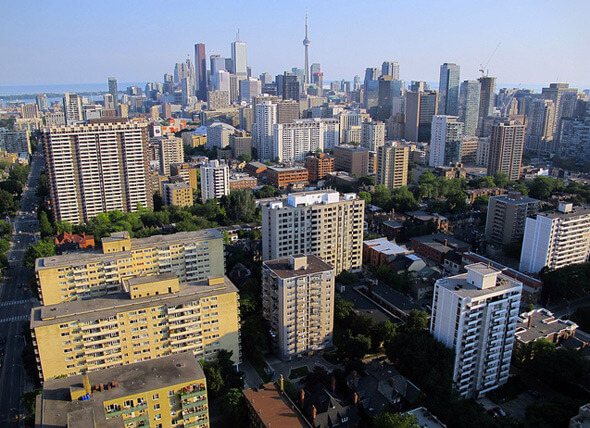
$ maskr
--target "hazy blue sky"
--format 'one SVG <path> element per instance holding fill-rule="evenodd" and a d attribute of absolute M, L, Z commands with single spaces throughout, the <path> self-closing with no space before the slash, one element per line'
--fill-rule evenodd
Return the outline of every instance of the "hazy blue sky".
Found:
<path fill-rule="evenodd" d="M 363 78 L 365 67 L 378 66 L 385 60 L 398 60 L 402 79 L 437 81 L 442 62 L 455 62 L 461 66 L 461 80 L 477 78 L 479 65 L 489 57 L 499 42 L 500 46 L 488 66 L 490 75 L 497 76 L 499 82 L 517 84 L 545 84 L 555 81 L 566 81 L 581 89 L 590 87 L 589 25 L 590 0 L 548 0 L 452 0 L 292 1 L 231 1 L 217 0 L 170 1 L 132 0 L 19 1 L 0 0 L 0 86 L 11 85 L 106 82 L 108 76 L 115 76 L 120 82 L 161 81 L 164 72 L 172 72 L 175 63 L 184 60 L 189 53 L 194 60 L 194 42 L 206 43 L 207 54 L 230 55 L 230 45 L 239 26 L 240 38 L 248 44 L 248 62 L 255 76 L 267 70 L 274 75 L 294 66 L 303 67 L 303 46 L 305 10 L 309 10 L 310 63 L 320 62 L 325 81 L 344 79 L 351 80 L 356 73 Z"/>

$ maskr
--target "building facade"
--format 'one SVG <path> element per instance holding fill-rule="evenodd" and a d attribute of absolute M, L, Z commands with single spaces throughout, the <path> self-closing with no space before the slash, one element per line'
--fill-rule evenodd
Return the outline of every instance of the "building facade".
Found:
<path fill-rule="evenodd" d="M 284 124 L 278 123 L 273 126 L 273 152 L 277 158 L 282 162 L 288 162 L 303 161 L 309 152 L 325 151 L 329 151 L 339 144 L 339 119 L 319 119 L 300 119 L 288 124 Z"/>
<path fill-rule="evenodd" d="M 126 366 L 114 367 L 86 374 L 45 381 L 43 385 L 43 391 L 38 400 L 35 416 L 35 426 L 39 428 L 63 428 L 75 426 L 95 427 L 100 426 L 149 426 L 157 428 L 188 426 L 199 428 L 209 428 L 209 422 L 207 388 L 205 375 L 200 365 L 189 351 L 170 356 Z"/>
<path fill-rule="evenodd" d="M 437 115 L 432 117 L 432 123 L 430 153 L 429 166 L 433 167 L 446 166 L 452 163 L 456 163 L 461 161 L 461 148 L 463 140 L 464 124 L 458 121 L 458 117 Z"/>
<path fill-rule="evenodd" d="M 526 219 L 533 216 L 537 213 L 539 205 L 539 201 L 535 199 L 523 196 L 518 192 L 510 192 L 506 195 L 495 196 L 489 197 L 485 234 L 486 240 L 501 245 L 520 242 L 524 234 Z"/>
<path fill-rule="evenodd" d="M 435 283 L 430 330 L 434 337 L 455 352 L 453 379 L 458 392 L 465 398 L 476 398 L 506 383 L 508 379 L 522 289 L 522 284 L 483 263 L 478 263 L 465 266 L 467 273 L 440 279 Z"/>
<path fill-rule="evenodd" d="M 339 145 L 334 148 L 334 167 L 336 171 L 345 171 L 360 177 L 367 175 L 368 170 L 369 158 L 368 148 L 351 145 Z"/>
<path fill-rule="evenodd" d="M 290 194 L 284 200 L 269 202 L 262 206 L 262 229 L 263 261 L 287 257 L 294 254 L 314 254 L 335 268 L 338 275 L 344 269 L 355 272 L 362 270 L 362 248 L 364 224 L 364 210 L 365 202 L 354 194 L 341 195 L 336 191 L 316 191 Z"/>
<path fill-rule="evenodd" d="M 197 359 L 213 360 L 220 349 L 232 351 L 236 362 L 240 361 L 238 306 L 238 289 L 225 277 L 221 276 L 179 285 L 177 276 L 171 274 L 126 279 L 126 292 L 114 296 L 67 302 L 54 305 L 32 308 L 30 326 L 35 347 L 40 378 L 44 380 L 64 375 L 69 376 L 149 360 L 191 350 Z"/>
<path fill-rule="evenodd" d="M 492 176 L 499 172 L 507 173 L 509 180 L 515 181 L 520 178 L 520 172 L 525 136 L 525 125 L 518 125 L 514 120 L 506 120 L 502 122 L 495 123 L 492 127 L 487 169 L 487 174 Z"/>
<path fill-rule="evenodd" d="M 148 170 L 148 151 L 147 124 L 143 122 L 128 122 L 123 119 L 114 120 L 101 120 L 84 125 L 79 125 L 45 128 L 43 134 L 46 168 L 54 217 L 56 221 L 68 221 L 74 224 L 84 222 L 101 213 L 116 210 L 127 212 L 135 211 L 139 205 L 146 207 L 153 207 L 152 194 Z"/>
<path fill-rule="evenodd" d="M 361 146 L 371 151 L 376 152 L 378 147 L 384 146 L 385 142 L 385 123 L 381 122 L 368 121 L 361 124 L 362 133 L 361 138 Z"/>
<path fill-rule="evenodd" d="M 42 305 L 51 305 L 81 299 L 86 299 L 119 293 L 124 279 L 138 276 L 162 273 L 175 273 L 182 282 L 193 281 L 205 278 L 210 275 L 222 275 L 225 269 L 223 255 L 223 235 L 213 228 L 194 232 L 184 232 L 138 239 L 130 239 L 128 232 L 115 232 L 110 237 L 102 239 L 102 251 L 67 254 L 36 259 L 35 269 Z"/>
<path fill-rule="evenodd" d="M 228 165 L 217 160 L 212 160 L 200 167 L 201 193 L 201 199 L 204 204 L 209 199 L 217 199 L 229 194 L 230 190 L 229 183 L 229 169 Z"/>
<path fill-rule="evenodd" d="M 275 346 L 282 359 L 286 360 L 325 349 L 332 345 L 334 306 L 334 283 L 335 277 L 334 268 L 315 256 L 298 254 L 286 258 L 264 261 L 262 268 L 262 289 L 263 315 L 271 325 L 271 334 Z"/>
<path fill-rule="evenodd" d="M 408 170 L 409 156 L 410 150 L 408 146 L 404 146 L 388 142 L 385 146 L 379 147 L 377 151 L 377 164 L 376 179 L 375 183 L 378 185 L 384 185 L 390 189 L 400 188 L 407 185 Z"/>
<path fill-rule="evenodd" d="M 453 63 L 444 63 L 440 68 L 439 90 L 438 109 L 438 115 L 459 116 L 459 100 L 460 78 L 460 66 Z"/>
<path fill-rule="evenodd" d="M 557 211 L 537 213 L 536 218 L 527 218 L 526 222 L 519 269 L 524 272 L 537 273 L 545 266 L 551 270 L 558 269 L 567 265 L 587 262 L 590 249 L 590 206 L 573 207 L 572 203 L 560 203 Z"/>

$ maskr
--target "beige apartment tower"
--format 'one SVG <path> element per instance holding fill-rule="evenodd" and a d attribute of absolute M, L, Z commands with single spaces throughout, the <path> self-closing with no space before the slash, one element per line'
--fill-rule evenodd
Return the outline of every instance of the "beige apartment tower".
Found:
<path fill-rule="evenodd" d="M 362 267 L 362 248 L 364 225 L 364 212 L 365 202 L 354 193 L 341 195 L 337 191 L 330 190 L 289 194 L 286 198 L 262 204 L 262 229 L 263 261 L 288 257 L 294 254 L 314 254 L 336 269 L 336 275 L 345 270 L 355 272 L 360 271 Z"/>
<path fill-rule="evenodd" d="M 399 188 L 407 185 L 408 167 L 410 150 L 408 146 L 404 146 L 390 142 L 383 146 L 379 147 L 377 151 L 377 162 L 376 185 L 385 185 L 389 189 Z"/>
<path fill-rule="evenodd" d="M 206 278 L 210 275 L 224 275 L 223 235 L 213 228 L 194 232 L 184 232 L 168 235 L 162 235 L 132 240 L 127 232 L 117 232 L 102 240 L 102 251 L 75 253 L 37 259 L 35 268 L 42 305 L 52 305 L 73 300 L 93 298 L 118 293 L 122 290 L 122 281 L 132 277 L 165 273 L 175 273 L 181 282 L 189 282 Z"/>
<path fill-rule="evenodd" d="M 207 388 L 204 372 L 192 353 L 186 352 L 174 355 L 131 365 L 114 367 L 91 373 L 44 381 L 42 394 L 38 395 L 35 417 L 35 428 L 62 428 L 125 427 L 148 426 L 156 428 L 188 426 L 198 428 L 209 428 L 209 422 Z"/>
<path fill-rule="evenodd" d="M 221 349 L 232 351 L 234 362 L 240 362 L 238 306 L 238 290 L 225 276 L 217 276 L 204 280 L 181 284 L 173 273 L 129 279 L 125 283 L 125 292 L 117 295 L 32 308 L 30 325 L 40 377 L 45 380 L 65 375 L 70 376 L 117 366 L 126 365 L 189 351 L 198 359 L 213 360 Z"/>
<path fill-rule="evenodd" d="M 487 175 L 493 175 L 499 172 L 503 172 L 507 174 L 509 179 L 514 181 L 519 179 L 525 136 L 525 126 L 516 124 L 514 120 L 505 120 L 505 121 L 493 124 L 492 129 L 487 170 Z"/>
<path fill-rule="evenodd" d="M 332 345 L 334 306 L 334 285 L 335 275 L 334 268 L 315 256 L 298 254 L 284 258 L 263 262 L 262 273 L 263 314 L 271 326 L 271 335 L 276 348 L 281 358 L 285 360 L 324 349 Z"/>
<path fill-rule="evenodd" d="M 151 186 L 148 170 L 148 152 L 147 123 L 142 121 L 136 122 L 129 122 L 123 119 L 96 119 L 87 124 L 45 128 L 43 134 L 46 168 L 54 217 L 56 221 L 68 221 L 74 224 L 84 222 L 101 213 L 116 210 L 127 212 L 136 211 L 138 206 L 149 207 L 153 206 Z"/>
<path fill-rule="evenodd" d="M 524 234 L 526 219 L 535 215 L 538 211 L 539 201 L 535 199 L 524 196 L 519 192 L 512 191 L 505 195 L 493 196 L 489 198 L 485 234 L 486 240 L 501 245 L 520 242 Z"/>

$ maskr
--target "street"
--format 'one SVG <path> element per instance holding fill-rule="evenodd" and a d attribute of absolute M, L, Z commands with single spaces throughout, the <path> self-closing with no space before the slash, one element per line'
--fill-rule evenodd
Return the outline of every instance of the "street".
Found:
<path fill-rule="evenodd" d="M 41 156 L 37 155 L 33 157 L 31 173 L 21 199 L 20 210 L 12 220 L 14 228 L 11 240 L 12 243 L 7 255 L 10 267 L 5 271 L 0 288 L 0 337 L 5 338 L 6 342 L 3 346 L 5 354 L 0 361 L 2 365 L 0 371 L 0 427 L 20 427 L 25 426 L 20 416 L 25 414 L 25 408 L 20 404 L 19 399 L 23 392 L 34 389 L 34 385 L 25 372 L 21 357 L 25 344 L 23 329 L 28 327 L 31 308 L 39 304 L 37 299 L 28 288 L 28 283 L 32 273 L 24 265 L 24 253 L 27 247 L 37 239 L 39 229 L 36 214 L 32 213 L 36 200 L 35 193 L 43 162 Z"/>

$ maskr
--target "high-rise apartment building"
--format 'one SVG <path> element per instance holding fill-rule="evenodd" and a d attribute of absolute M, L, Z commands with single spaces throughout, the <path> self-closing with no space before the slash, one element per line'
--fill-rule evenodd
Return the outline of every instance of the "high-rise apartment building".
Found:
<path fill-rule="evenodd" d="M 62 302 L 92 298 L 119 293 L 122 289 L 123 280 L 132 277 L 165 273 L 174 273 L 181 282 L 193 281 L 205 278 L 210 275 L 220 275 L 224 274 L 223 237 L 219 231 L 211 229 L 192 232 L 187 232 L 136 239 L 131 239 L 128 232 L 115 232 L 109 237 L 102 239 L 102 251 L 77 253 L 36 259 L 35 269 L 42 305 L 55 305 Z"/>
<path fill-rule="evenodd" d="M 381 75 L 385 75 L 390 76 L 395 80 L 399 80 L 399 63 L 396 61 L 384 61 L 382 65 Z"/>
<path fill-rule="evenodd" d="M 230 95 L 229 91 L 213 90 L 215 91 L 208 91 L 207 98 L 207 106 L 208 110 L 219 110 L 229 108 L 230 104 Z"/>
<path fill-rule="evenodd" d="M 248 104 L 252 102 L 252 97 L 259 96 L 262 92 L 262 84 L 260 80 L 253 78 L 247 78 L 239 82 L 239 98 L 240 102 L 244 102 L 248 103 Z"/>
<path fill-rule="evenodd" d="M 228 165 L 217 160 L 210 160 L 207 164 L 201 165 L 200 169 L 201 191 L 201 199 L 204 204 L 209 199 L 217 199 L 230 193 L 229 178 L 229 169 Z"/>
<path fill-rule="evenodd" d="M 207 99 L 207 73 L 206 48 L 204 43 L 195 44 L 195 64 L 196 86 L 196 94 L 199 100 L 206 101 Z M 213 68 L 212 66 L 211 71 L 211 75 L 214 75 Z"/>
<path fill-rule="evenodd" d="M 407 141 L 420 142 L 429 142 L 431 137 L 431 130 L 432 118 L 437 114 L 438 94 L 436 91 L 410 91 L 406 93 L 406 111 L 405 138 Z"/>
<path fill-rule="evenodd" d="M 37 404 L 36 415 L 36 427 L 41 428 L 64 428 L 76 426 L 92 427 L 105 426 L 136 426 L 169 427 L 176 426 L 180 423 L 198 428 L 209 428 L 209 420 L 206 380 L 203 370 L 191 352 L 186 352 L 126 366 L 120 366 L 80 375 L 48 380 L 43 383 L 43 391 Z"/>
<path fill-rule="evenodd" d="M 502 245 L 521 242 L 524 234 L 526 219 L 535 215 L 538 211 L 539 201 L 535 199 L 524 196 L 519 192 L 512 191 L 505 195 L 493 196 L 489 198 L 486 224 L 485 235 L 487 241 Z"/>
<path fill-rule="evenodd" d="M 464 134 L 467 136 L 476 136 L 478 127 L 481 89 L 481 83 L 477 80 L 466 80 L 461 84 L 460 99 L 460 119 L 464 124 Z"/>
<path fill-rule="evenodd" d="M 365 202 L 354 194 L 345 194 L 341 196 L 338 192 L 329 190 L 291 194 L 279 201 L 268 202 L 262 206 L 262 230 L 263 260 L 283 258 L 296 254 L 314 254 L 335 268 L 338 275 L 343 270 L 357 272 L 362 268 L 362 250 L 364 214 Z"/>
<path fill-rule="evenodd" d="M 277 105 L 268 100 L 265 100 L 255 105 L 255 118 L 252 131 L 253 141 L 253 145 L 257 152 L 258 159 L 262 161 L 269 160 L 274 160 L 276 155 L 273 152 L 273 135 L 274 125 L 277 124 Z"/>
<path fill-rule="evenodd" d="M 194 202 L 193 199 L 193 190 L 189 184 L 184 182 L 182 178 L 176 177 L 169 181 L 162 183 L 162 200 L 164 204 L 169 206 L 192 207 Z"/>
<path fill-rule="evenodd" d="M 309 152 L 324 151 L 331 151 L 339 142 L 339 119 L 319 119 L 300 119 L 290 123 L 278 123 L 274 125 L 273 134 L 273 153 L 283 162 L 288 162 L 303 161 L 305 157 Z"/>
<path fill-rule="evenodd" d="M 36 103 L 39 110 L 39 111 L 44 112 L 48 110 L 48 106 L 47 95 L 45 94 L 40 94 L 36 95 Z"/>
<path fill-rule="evenodd" d="M 25 119 L 35 119 L 39 117 L 39 111 L 36 103 L 29 103 L 21 106 L 20 110 L 22 118 Z"/>
<path fill-rule="evenodd" d="M 13 130 L 9 130 L 5 128 L 0 128 L 0 150 L 4 151 L 8 153 L 24 153 L 31 154 L 30 143 L 30 135 L 28 130 L 18 131 Z"/>
<path fill-rule="evenodd" d="M 233 74 L 240 76 L 246 76 L 246 78 L 248 74 L 247 65 L 247 46 L 245 42 L 240 41 L 236 40 L 236 41 L 231 43 L 231 55 L 233 67 Z"/>
<path fill-rule="evenodd" d="M 527 152 L 537 155 L 548 155 L 555 151 L 554 140 L 555 103 L 549 99 L 534 99 L 530 105 L 529 110 L 525 140 L 525 148 Z"/>
<path fill-rule="evenodd" d="M 454 351 L 455 356 L 453 374 L 453 381 L 458 392 L 465 398 L 477 398 L 507 382 L 509 373 L 522 289 L 522 283 L 505 275 L 498 270 L 483 263 L 476 263 L 465 267 L 467 273 L 440 279 L 435 284 L 430 331 L 435 338 Z"/>
<path fill-rule="evenodd" d="M 83 121 L 83 117 L 82 98 L 76 94 L 72 94 L 67 92 L 64 95 L 63 102 L 65 117 L 67 125 L 73 125 Z"/>
<path fill-rule="evenodd" d="M 291 123 L 300 118 L 300 109 L 299 102 L 294 100 L 284 100 L 277 103 L 277 123 L 282 124 L 286 124 Z"/>
<path fill-rule="evenodd" d="M 112 97 L 114 103 L 117 104 L 119 99 L 118 92 L 118 87 L 116 78 L 112 77 L 108 77 L 108 92 Z M 106 107 L 104 108 L 110 108 L 108 107 L 104 106 Z"/>
<path fill-rule="evenodd" d="M 127 212 L 137 211 L 138 205 L 150 208 L 153 204 L 148 171 L 148 135 L 146 122 L 129 122 L 123 119 L 95 120 L 88 124 L 59 127 L 46 127 L 43 132 L 46 168 L 54 217 L 56 221 L 68 221 L 74 224 L 87 221 L 100 213 L 116 210 Z"/>
<path fill-rule="evenodd" d="M 173 273 L 126 279 L 124 292 L 113 296 L 67 302 L 55 305 L 32 308 L 30 325 L 36 352 L 41 380 L 96 371 L 116 366 L 126 365 L 189 351 L 198 359 L 213 360 L 220 349 L 231 350 L 236 361 L 240 360 L 238 308 L 238 290 L 225 276 L 217 276 L 202 280 L 181 284 Z"/>
<path fill-rule="evenodd" d="M 407 185 L 408 167 L 410 150 L 408 146 L 403 146 L 400 144 L 389 142 L 385 145 L 377 148 L 377 162 L 376 179 L 375 183 L 378 185 L 384 185 L 390 189 L 402 187 Z"/>
<path fill-rule="evenodd" d="M 487 170 L 487 175 L 493 175 L 499 172 L 503 172 L 507 174 L 509 179 L 514 181 L 519 179 L 525 135 L 525 126 L 516 124 L 514 120 L 506 120 L 495 123 L 492 127 L 489 155 Z"/>
<path fill-rule="evenodd" d="M 438 115 L 459 116 L 459 99 L 460 77 L 460 66 L 453 63 L 444 63 L 440 68 L 439 90 L 438 109 Z"/>
<path fill-rule="evenodd" d="M 362 130 L 361 142 L 361 146 L 366 148 L 370 151 L 376 152 L 378 147 L 384 146 L 385 142 L 385 122 L 368 121 L 361 124 Z"/>
<path fill-rule="evenodd" d="M 542 88 L 542 96 L 546 99 L 553 101 L 554 105 L 553 132 L 552 133 L 554 141 L 559 139 L 559 132 L 562 118 L 567 118 L 572 117 L 573 109 L 575 105 L 575 101 L 577 94 L 577 88 L 569 88 L 569 83 L 551 83 L 549 88 Z"/>
<path fill-rule="evenodd" d="M 192 189 L 197 189 L 197 168 L 188 163 L 179 163 L 175 164 L 170 164 L 170 176 L 177 176 L 182 177 L 183 181 L 191 186 Z"/>
<path fill-rule="evenodd" d="M 364 147 L 360 147 L 352 145 L 340 145 L 335 147 L 334 148 L 334 169 L 337 171 L 345 171 L 360 177 L 367 175 L 368 170 L 369 154 L 368 149 Z"/>
<path fill-rule="evenodd" d="M 489 116 L 491 116 L 494 110 L 495 100 L 495 89 L 496 77 L 483 76 L 478 79 L 481 85 L 480 98 L 479 117 L 482 118 Z"/>
<path fill-rule="evenodd" d="M 263 314 L 270 324 L 273 343 L 282 359 L 287 360 L 305 354 L 322 350 L 331 346 L 333 333 L 335 273 L 334 268 L 314 255 L 295 254 L 286 258 L 264 261 L 262 267 L 262 290 Z"/>
<path fill-rule="evenodd" d="M 537 273 L 544 267 L 552 270 L 573 264 L 587 262 L 590 249 L 590 206 L 573 207 L 572 203 L 560 203 L 557 211 L 537 213 L 536 218 L 527 218 L 525 228 L 519 270 L 524 272 Z"/>
<path fill-rule="evenodd" d="M 432 121 L 429 167 L 447 166 L 451 163 L 461 162 L 461 147 L 463 139 L 464 126 L 463 122 L 459 122 L 457 117 L 440 115 L 434 115 Z"/>
<path fill-rule="evenodd" d="M 151 151 L 153 155 L 151 160 L 158 162 L 160 171 L 162 175 L 169 176 L 170 174 L 170 165 L 184 162 L 184 151 L 183 140 L 170 134 L 165 135 L 167 136 L 150 138 L 150 143 Z"/>
<path fill-rule="evenodd" d="M 282 96 L 283 100 L 294 100 L 298 101 L 300 97 L 300 90 L 301 82 L 300 78 L 296 74 L 289 72 L 285 72 L 283 76 Z"/>

